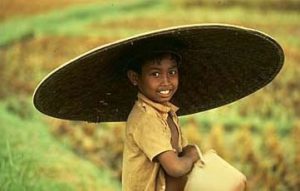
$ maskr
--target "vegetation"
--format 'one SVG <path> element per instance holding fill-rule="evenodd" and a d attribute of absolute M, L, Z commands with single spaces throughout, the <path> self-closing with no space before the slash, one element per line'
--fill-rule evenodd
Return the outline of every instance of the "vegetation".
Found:
<path fill-rule="evenodd" d="M 15 191 L 26 190 L 30 191 L 51 190 L 73 191 L 74 190 L 105 190 L 110 191 L 120 189 L 120 183 L 112 180 L 109 172 L 103 168 L 97 169 L 94 165 L 71 152 L 68 146 L 61 144 L 49 133 L 47 124 L 39 119 L 40 117 L 33 109 L 30 103 L 26 100 L 21 101 L 19 100 L 8 100 L 4 103 L 0 103 L 0 125 L 1 129 L 0 150 L 0 191 Z"/>
<path fill-rule="evenodd" d="M 190 142 L 197 143 L 203 151 L 213 147 L 223 157 L 246 174 L 248 179 L 249 190 L 298 190 L 300 186 L 299 178 L 300 166 L 300 95 L 299 91 L 300 59 L 300 27 L 299 2 L 295 0 L 280 1 L 276 0 L 258 0 L 252 1 L 234 0 L 210 1 L 206 0 L 192 1 L 175 0 L 165 1 L 148 1 L 128 0 L 121 3 L 91 0 L 87 4 L 80 0 L 72 1 L 45 1 L 44 7 L 32 2 L 30 8 L 18 9 L 26 4 L 21 0 L 15 0 L 16 5 L 9 1 L 4 0 L 0 7 L 7 7 L 0 15 L 0 159 L 0 190 L 120 190 L 120 182 L 124 123 L 96 124 L 82 123 L 58 120 L 40 115 L 31 106 L 31 96 L 37 84 L 47 73 L 68 60 L 94 47 L 142 32 L 176 25 L 200 23 L 225 23 L 241 25 L 263 31 L 277 39 L 282 46 L 286 55 L 284 68 L 272 83 L 263 89 L 235 103 L 213 110 L 181 118 L 182 129 Z"/>

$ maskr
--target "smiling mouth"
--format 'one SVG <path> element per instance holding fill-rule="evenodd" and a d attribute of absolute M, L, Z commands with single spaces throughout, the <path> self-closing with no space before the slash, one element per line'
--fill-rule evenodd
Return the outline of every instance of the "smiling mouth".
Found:
<path fill-rule="evenodd" d="M 164 95 L 169 95 L 171 91 L 172 90 L 163 90 L 158 92 L 161 94 Z"/>

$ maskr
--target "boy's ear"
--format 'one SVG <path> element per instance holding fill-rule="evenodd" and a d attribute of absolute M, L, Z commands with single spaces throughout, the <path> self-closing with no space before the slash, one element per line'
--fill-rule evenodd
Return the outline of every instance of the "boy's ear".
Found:
<path fill-rule="evenodd" d="M 131 70 L 127 71 L 127 76 L 132 84 L 135 86 L 139 85 L 138 84 L 138 74 L 135 72 Z"/>

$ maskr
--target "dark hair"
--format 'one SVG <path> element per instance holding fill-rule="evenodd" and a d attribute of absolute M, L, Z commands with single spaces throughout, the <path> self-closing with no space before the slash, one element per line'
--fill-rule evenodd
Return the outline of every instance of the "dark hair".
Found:
<path fill-rule="evenodd" d="M 127 65 L 126 71 L 131 70 L 139 74 L 141 74 L 142 69 L 143 65 L 144 65 L 148 62 L 160 63 L 162 59 L 166 57 L 166 56 L 170 56 L 172 61 L 173 59 L 177 64 L 178 68 L 180 65 L 182 60 L 180 55 L 175 52 L 171 51 L 153 51 L 146 54 L 139 56 L 136 57 L 130 60 Z"/>

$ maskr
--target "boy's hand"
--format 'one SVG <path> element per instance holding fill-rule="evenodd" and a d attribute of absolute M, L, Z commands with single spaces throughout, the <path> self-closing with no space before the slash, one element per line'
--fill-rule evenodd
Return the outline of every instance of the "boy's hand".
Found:
<path fill-rule="evenodd" d="M 196 162 L 199 158 L 200 160 L 197 150 L 194 145 L 188 145 L 184 147 L 182 153 L 180 153 L 181 158 L 183 156 L 185 156 L 190 158 L 194 161 L 192 162 Z"/>

